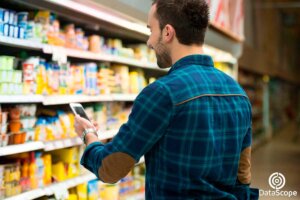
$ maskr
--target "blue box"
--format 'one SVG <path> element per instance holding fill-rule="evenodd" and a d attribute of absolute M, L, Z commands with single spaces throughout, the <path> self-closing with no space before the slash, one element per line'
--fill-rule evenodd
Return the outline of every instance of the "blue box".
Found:
<path fill-rule="evenodd" d="M 19 27 L 18 26 L 14 26 L 14 33 L 13 37 L 16 38 L 18 38 L 19 34 Z"/>
<path fill-rule="evenodd" d="M 14 37 L 15 27 L 14 25 L 9 25 L 9 31 L 8 36 L 10 37 Z"/>
<path fill-rule="evenodd" d="M 10 23 L 9 22 L 10 15 L 9 10 L 4 10 L 4 21 L 2 22 L 6 23 Z"/>
<path fill-rule="evenodd" d="M 4 23 L 0 22 L 0 36 L 4 36 Z"/>
<path fill-rule="evenodd" d="M 25 39 L 25 29 L 24 28 L 19 26 L 18 29 L 18 38 L 21 39 Z"/>
<path fill-rule="evenodd" d="M 14 11 L 9 11 L 9 24 L 14 25 L 18 24 L 17 23 L 16 12 Z"/>
<path fill-rule="evenodd" d="M 10 25 L 6 23 L 5 25 L 4 23 L 4 34 L 3 35 L 8 37 L 9 35 L 9 27 Z"/>
<path fill-rule="evenodd" d="M 4 23 L 4 9 L 0 8 L 0 23 Z"/>
<path fill-rule="evenodd" d="M 9 11 L 5 9 L 1 8 L 0 9 L 0 22 L 4 23 L 8 23 L 9 21 Z"/>

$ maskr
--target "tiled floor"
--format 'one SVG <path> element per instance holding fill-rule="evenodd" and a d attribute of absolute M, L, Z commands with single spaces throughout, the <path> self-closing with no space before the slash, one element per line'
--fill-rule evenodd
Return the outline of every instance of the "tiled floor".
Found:
<path fill-rule="evenodd" d="M 278 199 L 300 199 L 300 139 L 297 141 L 295 140 L 296 128 L 295 124 L 291 124 L 286 127 L 269 142 L 255 149 L 252 154 L 252 182 L 251 186 L 264 190 L 268 191 L 270 190 L 274 191 L 270 186 L 268 180 L 271 174 L 275 172 L 282 173 L 285 177 L 285 185 L 280 191 L 297 191 L 297 196 L 291 198 L 287 197 L 265 196 L 261 196 L 260 199 L 271 199 L 269 200 Z M 276 178 L 273 180 L 276 181 Z"/>

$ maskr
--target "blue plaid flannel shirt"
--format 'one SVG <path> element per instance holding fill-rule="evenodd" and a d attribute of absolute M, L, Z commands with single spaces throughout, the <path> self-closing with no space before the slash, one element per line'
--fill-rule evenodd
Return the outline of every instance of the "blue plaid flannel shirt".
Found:
<path fill-rule="evenodd" d="M 148 86 L 139 94 L 135 101 L 127 123 L 123 124 L 118 133 L 110 143 L 104 145 L 100 142 L 92 143 L 87 147 L 81 160 L 81 164 L 97 175 L 103 159 L 114 152 L 123 152 L 129 155 L 137 161 L 145 154 L 146 174 L 146 199 L 161 200 L 192 199 L 249 199 L 249 185 L 240 184 L 237 180 L 237 173 L 241 151 L 251 145 L 251 105 L 243 89 L 232 78 L 215 68 L 211 56 L 201 55 L 191 55 L 181 59 L 175 63 L 166 75 Z"/>

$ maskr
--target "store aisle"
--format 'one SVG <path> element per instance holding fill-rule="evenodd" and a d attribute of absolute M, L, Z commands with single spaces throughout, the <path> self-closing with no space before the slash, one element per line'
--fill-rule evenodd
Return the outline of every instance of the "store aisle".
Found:
<path fill-rule="evenodd" d="M 286 180 L 285 185 L 280 191 L 297 191 L 297 197 L 290 198 L 288 197 L 280 197 L 264 196 L 259 199 L 300 199 L 300 138 L 297 142 L 295 141 L 296 125 L 294 124 L 290 124 L 281 132 L 277 135 L 269 142 L 259 147 L 253 151 L 252 156 L 252 187 L 258 187 L 258 188 L 266 191 L 273 190 L 270 186 L 268 181 L 271 174 L 278 172 L 284 175 Z"/>

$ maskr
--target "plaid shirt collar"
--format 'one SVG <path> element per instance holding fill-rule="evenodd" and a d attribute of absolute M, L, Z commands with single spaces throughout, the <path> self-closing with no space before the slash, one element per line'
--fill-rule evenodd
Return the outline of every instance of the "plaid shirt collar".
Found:
<path fill-rule="evenodd" d="M 194 65 L 192 64 L 198 65 L 210 67 L 214 67 L 214 64 L 212 59 L 211 56 L 207 55 L 199 54 L 193 54 L 195 55 L 190 55 L 182 58 L 177 61 L 171 68 L 168 73 L 169 74 L 176 70 L 184 67 L 188 65 Z"/>

